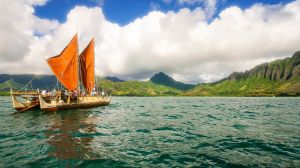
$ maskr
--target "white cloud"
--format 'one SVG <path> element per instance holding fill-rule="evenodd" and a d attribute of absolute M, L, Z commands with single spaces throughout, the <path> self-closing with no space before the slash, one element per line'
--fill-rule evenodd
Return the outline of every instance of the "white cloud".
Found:
<path fill-rule="evenodd" d="M 39 38 L 34 36 L 35 33 L 48 33 L 52 30 L 56 29 L 59 23 L 57 21 L 53 21 L 39 18 L 33 15 L 35 9 L 31 6 L 42 5 L 46 3 L 46 1 L 40 0 L 36 0 L 16 1 L 4 0 L 1 4 L 0 9 L 5 15 L 0 15 L 0 38 L 0 69 L 2 73 L 25 73 L 38 71 L 45 72 L 45 69 L 40 67 L 39 65 L 44 63 L 42 58 L 43 58 L 39 51 L 46 47 L 40 45 L 44 43 Z M 37 64 L 33 64 L 30 62 L 38 61 L 40 62 Z M 36 48 L 33 46 L 41 46 Z"/>
<path fill-rule="evenodd" d="M 260 4 L 255 5 L 250 8 L 243 10 L 238 7 L 231 7 L 223 10 L 217 18 L 208 23 L 206 19 L 206 13 L 204 9 L 198 8 L 192 11 L 184 8 L 175 13 L 171 11 L 166 13 L 154 11 L 141 18 L 136 19 L 128 25 L 122 26 L 107 21 L 100 7 L 89 8 L 82 6 L 77 6 L 69 12 L 65 23 L 38 18 L 34 15 L 32 5 L 21 1 L 1 5 L 0 10 L 6 13 L 6 17 L 0 16 L 0 61 L 0 69 L 2 73 L 41 73 L 50 72 L 44 58 L 56 55 L 61 51 L 78 30 L 80 49 L 81 51 L 93 36 L 96 43 L 95 51 L 96 55 L 96 71 L 98 75 L 116 76 L 127 79 L 144 79 L 157 72 L 161 71 L 171 74 L 174 78 L 187 82 L 214 81 L 224 77 L 234 71 L 243 71 L 263 62 L 279 58 L 290 56 L 294 51 L 299 50 L 300 38 L 300 0 L 284 5 L 273 6 Z M 36 36 L 35 32 L 42 34 L 42 36 Z"/>
<path fill-rule="evenodd" d="M 41 6 L 46 4 L 49 0 L 25 0 L 25 3 L 33 6 Z M 7 1 L 11 1 L 9 0 L 4 0 Z"/>
<path fill-rule="evenodd" d="M 215 13 L 217 9 L 217 6 L 218 0 L 162 0 L 166 3 L 169 4 L 173 1 L 176 1 L 180 6 L 189 5 L 197 5 L 202 7 L 204 12 L 205 12 L 206 16 L 206 18 L 211 19 L 212 17 Z M 221 0 L 219 0 L 219 1 L 223 1 Z"/>

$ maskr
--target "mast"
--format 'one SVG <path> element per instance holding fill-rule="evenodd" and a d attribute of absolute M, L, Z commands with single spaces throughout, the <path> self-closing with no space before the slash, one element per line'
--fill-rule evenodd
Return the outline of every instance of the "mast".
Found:
<path fill-rule="evenodd" d="M 76 55 L 77 59 L 78 72 L 77 72 L 79 77 L 78 80 L 77 92 L 78 91 L 80 91 L 81 75 L 80 70 L 81 72 L 80 68 L 81 70 L 80 64 L 80 60 L 78 52 L 79 54 L 79 49 L 78 38 L 77 40 L 77 47 L 78 45 L 77 49 L 76 53 L 77 51 Z M 77 31 L 76 36 L 78 33 Z"/>
<path fill-rule="evenodd" d="M 94 67 L 93 65 L 94 73 L 94 83 L 95 81 L 94 87 L 97 87 L 95 89 L 98 94 L 98 92 L 97 88 L 98 90 L 97 83 L 96 71 L 95 66 L 95 48 L 93 48 L 94 50 L 93 54 L 94 62 Z M 94 41 L 95 44 L 95 42 L 94 37 L 92 40 Z M 96 84 L 96 85 L 95 86 L 95 84 Z M 93 88 L 92 87 L 92 89 L 93 89 Z"/>

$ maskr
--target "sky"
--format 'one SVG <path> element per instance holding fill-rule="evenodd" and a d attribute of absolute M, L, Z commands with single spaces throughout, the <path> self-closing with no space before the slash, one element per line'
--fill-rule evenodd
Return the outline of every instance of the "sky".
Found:
<path fill-rule="evenodd" d="M 47 66 L 46 59 L 59 54 L 77 32 L 81 52 L 93 37 L 95 42 L 96 76 L 114 76 L 127 80 L 146 80 L 157 72 L 165 72 L 177 80 L 188 83 L 197 83 L 218 81 L 235 71 L 244 71 L 262 63 L 291 56 L 296 51 L 300 50 L 300 0 L 172 0 L 20 0 L 16 1 L 8 0 L 1 0 L 0 10 L 2 14 L 0 18 L 0 73 L 17 74 L 51 74 L 51 69 Z"/>

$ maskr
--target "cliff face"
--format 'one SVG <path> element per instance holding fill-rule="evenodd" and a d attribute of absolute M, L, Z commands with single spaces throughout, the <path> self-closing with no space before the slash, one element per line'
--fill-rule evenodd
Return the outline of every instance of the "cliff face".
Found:
<path fill-rule="evenodd" d="M 255 77 L 264 79 L 268 79 L 274 81 L 286 81 L 293 78 L 298 77 L 300 77 L 300 51 L 297 51 L 292 57 L 283 59 L 281 60 L 276 60 L 272 62 L 259 65 L 248 71 L 242 72 L 235 72 L 231 74 L 228 78 L 228 80 L 236 80 L 245 79 L 251 77 Z"/>

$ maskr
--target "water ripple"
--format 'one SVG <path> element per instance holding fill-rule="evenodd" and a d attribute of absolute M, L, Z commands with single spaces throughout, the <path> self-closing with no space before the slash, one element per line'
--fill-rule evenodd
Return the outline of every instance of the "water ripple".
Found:
<path fill-rule="evenodd" d="M 11 107 L 10 97 L 0 97 L 1 108 L 0 115 L 0 167 L 132 167 L 300 167 L 300 139 L 299 135 L 300 121 L 300 98 L 232 98 L 226 97 L 222 98 L 178 97 L 116 97 L 110 106 L 89 109 L 69 110 L 51 113 L 47 113 L 35 110 L 20 114 L 13 114 L 14 110 Z"/>

